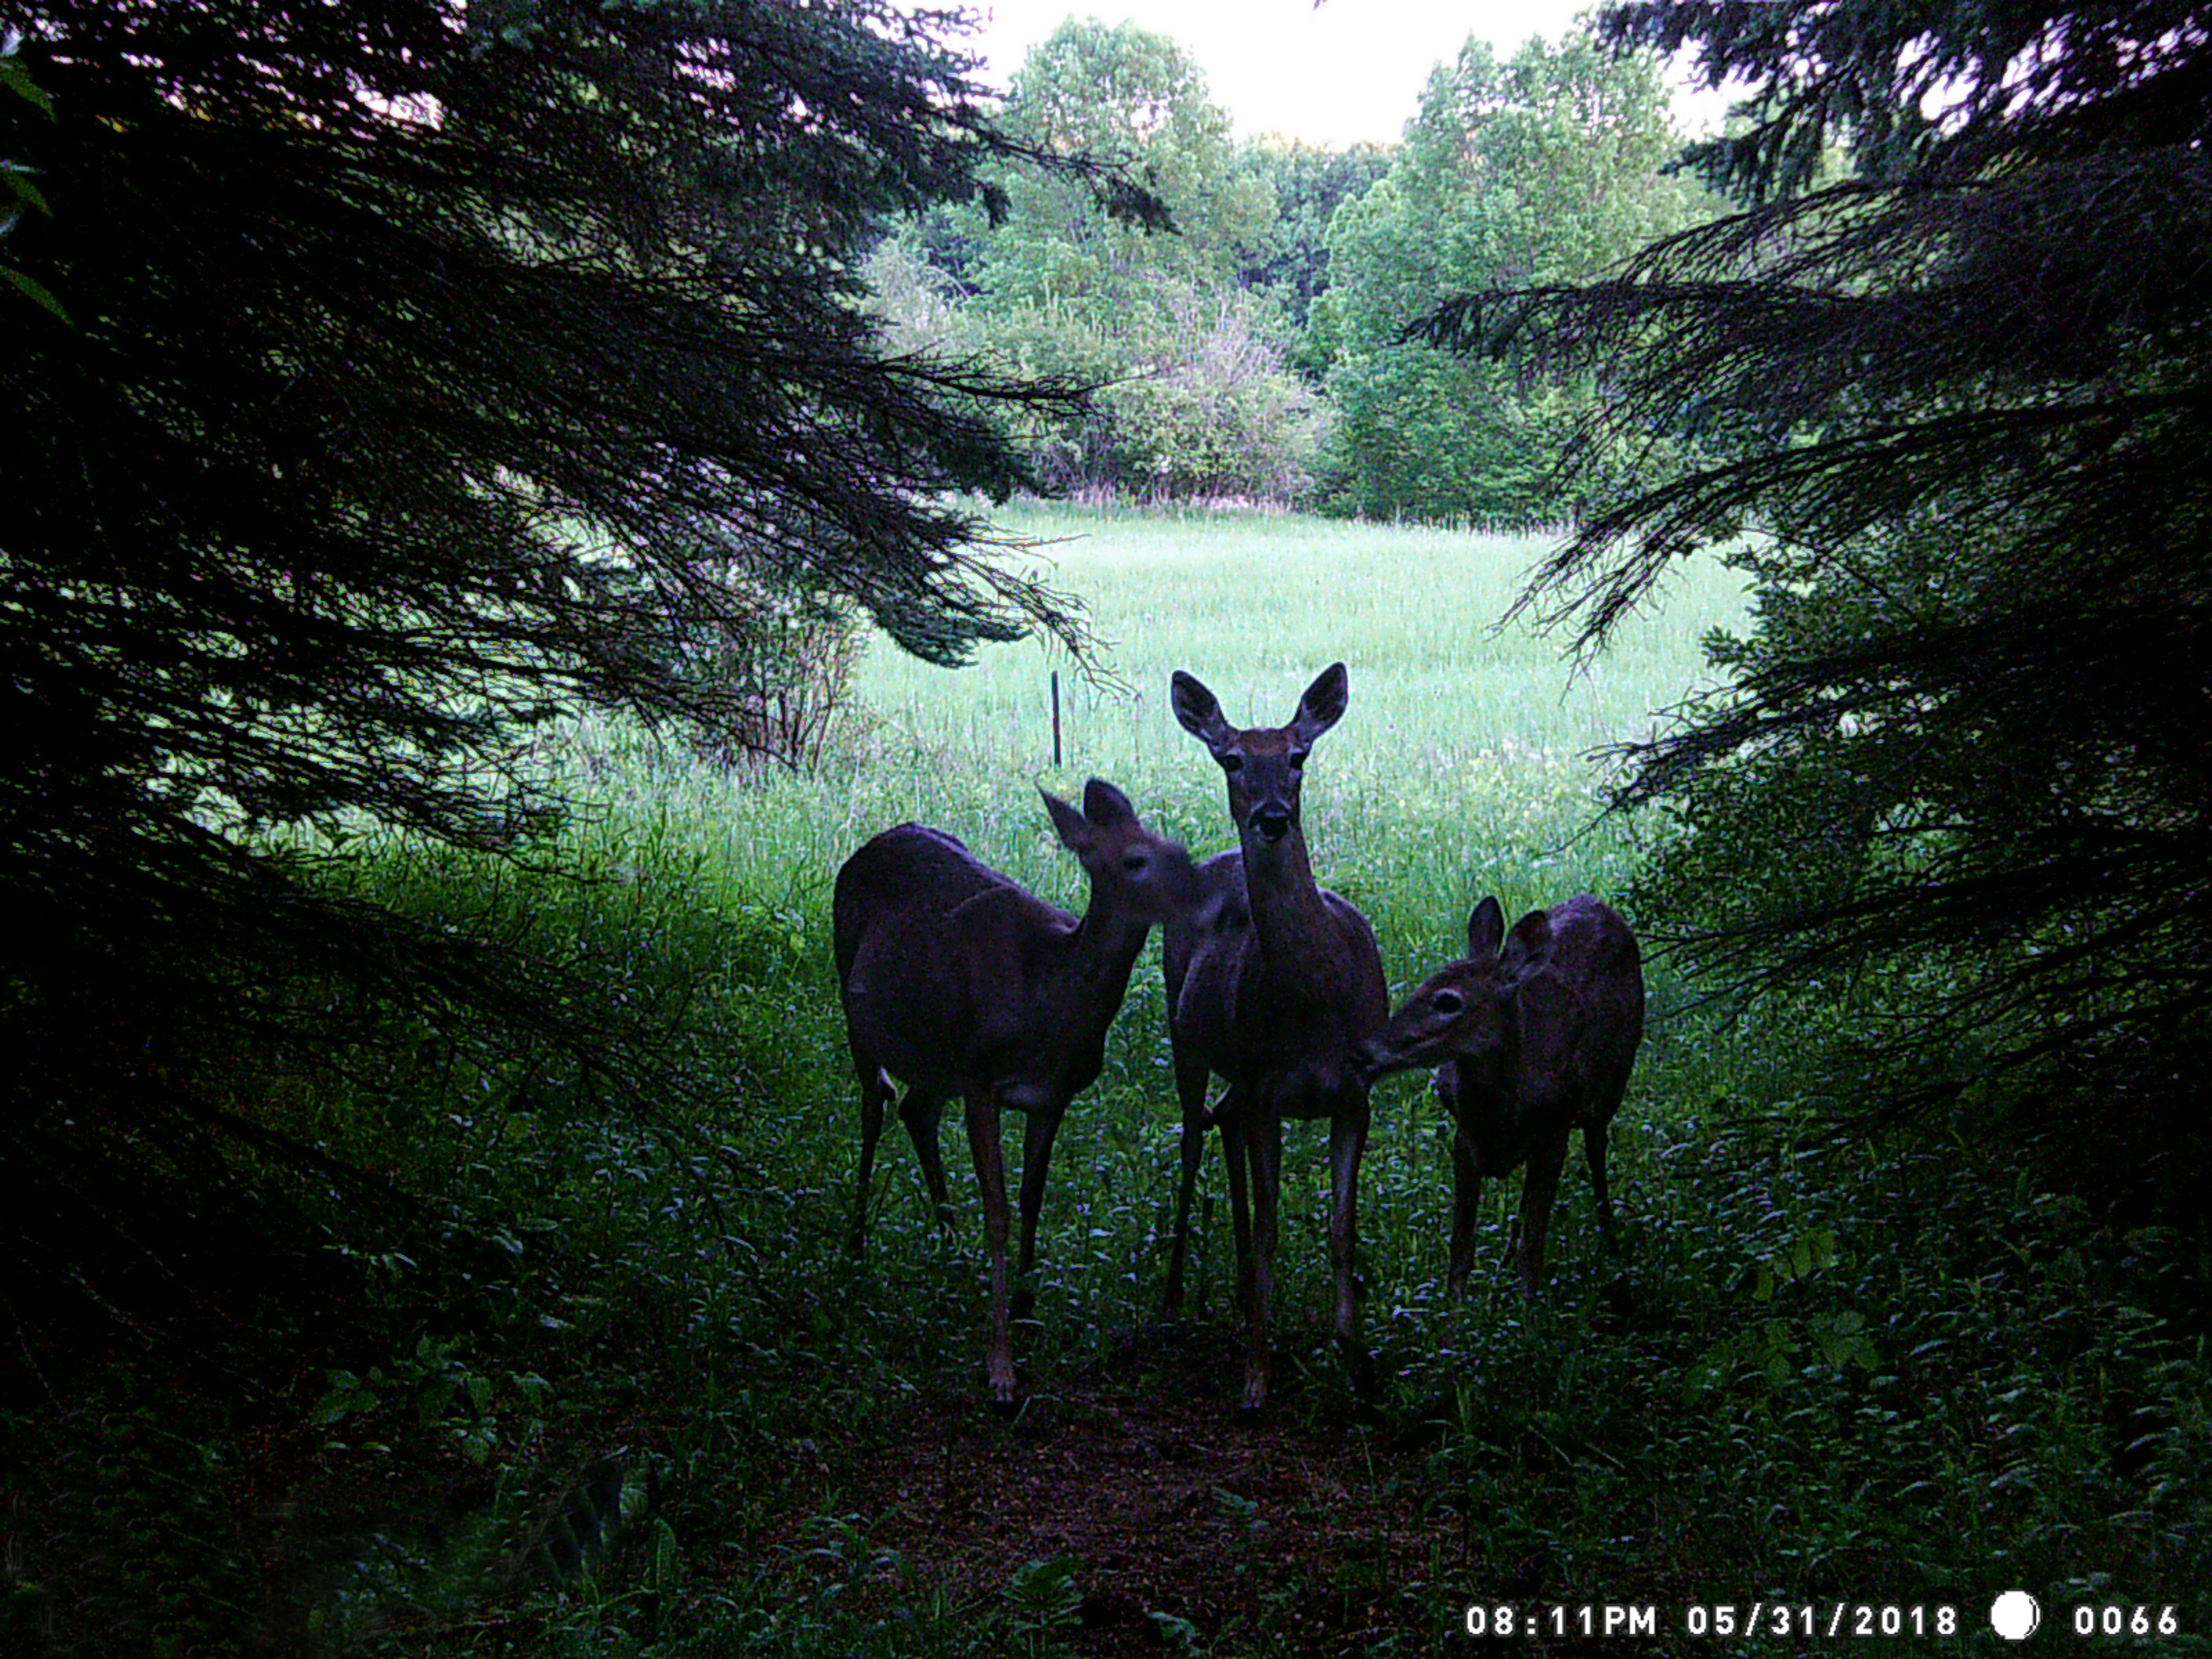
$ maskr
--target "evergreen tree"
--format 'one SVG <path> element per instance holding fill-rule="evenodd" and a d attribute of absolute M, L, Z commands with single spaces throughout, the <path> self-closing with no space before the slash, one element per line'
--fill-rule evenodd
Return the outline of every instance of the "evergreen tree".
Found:
<path fill-rule="evenodd" d="M 951 491 L 1006 492 L 1024 473 L 1002 434 L 1009 410 L 1073 407 L 1066 388 L 1012 382 L 968 363 L 884 354 L 860 301 L 858 261 L 887 217 L 983 193 L 978 168 L 1023 151 L 988 121 L 942 18 L 878 3 L 377 0 L 338 6 L 281 0 L 34 0 L 11 13 L 24 38 L 0 104 L 11 194 L 41 207 L 9 235 L 0 568 L 0 1204 L 27 1229 L 0 1279 L 123 1307 L 124 1289 L 194 1272 L 155 1220 L 219 1210 L 238 1146 L 307 1168 L 316 1160 L 261 1131 L 202 1060 L 225 1038 L 301 1060 L 328 1048 L 342 992 L 508 1024 L 615 1076 L 638 1076 L 621 1013 L 572 988 L 518 983 L 515 952 L 337 897 L 286 826 L 316 825 L 332 841 L 378 823 L 465 848 L 510 853 L 560 805 L 535 793 L 524 763 L 532 723 L 586 701 L 713 725 L 743 714 L 695 664 L 761 623 L 760 595 L 866 617 L 932 661 L 1040 627 L 1080 637 L 1068 605 L 1001 565 Z M 1139 208 L 1093 170 L 1037 157 Z"/>
<path fill-rule="evenodd" d="M 1735 131 L 1691 152 L 1706 178 L 1743 204 L 1732 216 L 1655 243 L 1611 281 L 1468 297 L 1437 317 L 1431 337 L 1605 381 L 1594 446 L 1690 439 L 1695 459 L 1662 483 L 1607 503 L 1544 568 L 1529 601 L 1577 613 L 1592 645 L 1680 557 L 1738 536 L 1758 605 L 1748 631 L 1715 647 L 1731 679 L 1658 739 L 1631 749 L 1623 802 L 1662 802 L 1676 820 L 1643 900 L 1692 940 L 1691 959 L 1724 984 L 1802 994 L 1851 988 L 1854 1034 L 1899 1061 L 1908 1100 L 1987 1097 L 2051 1130 L 2068 1170 L 2087 1184 L 2138 1193 L 2212 1168 L 2197 1071 L 2206 1052 L 2212 791 L 2212 340 L 2204 251 L 2212 240 L 2212 40 L 2198 9 L 2181 4 L 1955 5 L 1866 0 L 1747 6 L 1651 0 L 1611 9 L 1601 27 L 1618 47 L 1692 52 L 1705 79 L 1749 88 Z M 1839 143 L 1850 170 L 1823 173 Z"/>

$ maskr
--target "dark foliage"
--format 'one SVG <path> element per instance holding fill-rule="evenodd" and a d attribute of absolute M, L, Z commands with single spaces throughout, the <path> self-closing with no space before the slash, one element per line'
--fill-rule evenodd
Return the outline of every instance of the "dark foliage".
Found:
<path fill-rule="evenodd" d="M 1594 446 L 1691 439 L 1691 464 L 1595 513 L 1541 571 L 1528 602 L 1554 605 L 1593 645 L 1684 555 L 1747 530 L 1757 613 L 1748 636 L 1715 646 L 1735 684 L 1693 704 L 1668 734 L 1632 750 L 1623 802 L 1666 801 L 1680 823 L 1645 896 L 1688 933 L 1699 963 L 1738 987 L 1852 986 L 1896 1028 L 1864 1031 L 1935 1098 L 2001 1072 L 2108 1104 L 2138 1167 L 2203 1164 L 2205 1122 L 2189 1085 L 2212 996 L 2200 943 L 2212 918 L 2212 684 L 2204 645 L 2212 617 L 2212 36 L 2185 6 L 1659 3 L 1615 6 L 1601 26 L 1620 47 L 1691 48 L 1706 76 L 1747 82 L 1747 123 L 1691 152 L 1707 179 L 1745 204 L 1732 216 L 1655 244 L 1604 283 L 1467 297 L 1431 320 L 1430 337 L 1606 379 Z M 1840 145 L 1851 170 L 1823 181 L 1820 161 Z"/>
<path fill-rule="evenodd" d="M 498 1030 L 667 1106 L 683 1100 L 644 1016 L 612 1005 L 520 927 L 404 919 L 334 893 L 309 853 L 373 824 L 478 851 L 516 854 L 559 811 L 527 775 L 530 726 L 582 700 L 744 731 L 746 689 L 689 672 L 715 637 L 759 627 L 762 592 L 874 620 L 908 650 L 942 663 L 1039 626 L 1081 643 L 1072 607 L 1007 568 L 947 491 L 1006 492 L 1023 474 L 1001 432 L 1011 410 L 1069 406 L 1070 388 L 1006 381 L 976 365 L 880 355 L 853 273 L 887 216 L 983 194 L 975 170 L 1013 151 L 981 113 L 942 15 L 739 0 L 664 5 L 122 3 L 55 0 L 13 11 L 24 40 L 0 103 L 10 191 L 41 207 L 9 236 L 0 485 L 0 1045 L 8 1055 L 0 1151 L 15 1237 L 0 1266 L 18 1315 L 64 1304 L 144 1339 L 234 1279 L 223 1250 L 194 1252 L 165 1221 L 262 1213 L 261 1174 L 283 1165 L 348 1207 L 398 1196 L 266 1127 L 253 1103 L 270 1077 L 335 1065 L 358 1021 L 403 1006 L 452 1034 Z M 1157 210 L 1085 164 L 1063 162 L 1121 210 Z"/>

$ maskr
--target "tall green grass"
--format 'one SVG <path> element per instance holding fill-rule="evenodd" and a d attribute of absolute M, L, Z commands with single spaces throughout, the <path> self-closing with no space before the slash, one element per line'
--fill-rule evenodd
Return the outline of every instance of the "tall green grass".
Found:
<path fill-rule="evenodd" d="M 1693 567 L 1594 661 L 1571 661 L 1563 637 L 1502 621 L 1543 544 L 1539 541 L 1249 515 L 1160 516 L 1032 509 L 1008 515 L 1008 527 L 1039 539 L 1054 581 L 1084 599 L 1103 644 L 1095 679 L 1036 641 L 988 648 L 959 672 L 933 669 L 878 643 L 864 656 L 853 685 L 868 726 L 840 763 L 813 778 L 728 777 L 683 763 L 654 764 L 633 739 L 617 740 L 626 791 L 667 815 L 755 891 L 783 889 L 804 902 L 868 834 L 910 817 L 960 834 L 980 855 L 1064 901 L 1073 897 L 1075 870 L 1052 843 L 1035 788 L 1074 796 L 1087 775 L 1107 777 L 1200 856 L 1233 843 L 1218 772 L 1169 711 L 1168 677 L 1185 667 L 1214 688 L 1233 720 L 1279 722 L 1320 668 L 1341 659 L 1351 670 L 1351 710 L 1320 749 L 1307 793 L 1308 833 L 1323 878 L 1377 910 L 1385 940 L 1411 953 L 1394 971 L 1449 947 L 1474 898 L 1495 887 L 1511 907 L 1584 887 L 1610 891 L 1626 872 L 1620 835 L 1592 828 L 1601 770 L 1591 752 L 1644 735 L 1702 675 L 1699 638 L 1742 615 L 1740 580 L 1715 561 Z M 1051 678 L 1060 677 L 1062 764 L 1052 764 Z"/>
<path fill-rule="evenodd" d="M 1269 517 L 1017 511 L 1106 641 L 1095 681 L 1034 644 L 997 647 L 957 674 L 872 651 L 856 676 L 860 718 L 817 775 L 726 775 L 629 726 L 581 719 L 544 753 L 582 808 L 548 859 L 590 873 L 575 884 L 370 838 L 350 868 L 362 890 L 585 964 L 625 1006 L 665 1010 L 692 1104 L 608 1100 L 588 1076 L 415 1030 L 387 1034 L 347 1076 L 298 1079 L 294 1128 L 404 1181 L 470 1252 L 441 1267 L 393 1250 L 364 1264 L 383 1311 L 361 1355 L 287 1385 L 319 1446 L 308 1498 L 388 1494 L 288 1541 L 298 1632 L 313 1651 L 486 1652 L 514 1635 L 530 1652 L 821 1655 L 1084 1651 L 1061 1622 L 1068 1593 L 1109 1582 L 1103 1563 L 1042 1563 L 980 1601 L 887 1545 L 853 1484 L 861 1462 L 899 1448 L 913 1413 L 981 1411 L 986 1296 L 972 1182 L 955 1114 L 945 1147 L 963 1224 L 950 1239 L 934 1228 L 903 1136 L 885 1139 L 866 1257 L 847 1255 L 858 1109 L 828 945 L 830 883 L 854 847 L 903 818 L 938 824 L 1049 899 L 1079 908 L 1082 884 L 1035 795 L 1104 775 L 1201 856 L 1232 844 L 1219 771 L 1168 712 L 1168 674 L 1197 672 L 1238 721 L 1279 721 L 1328 662 L 1349 665 L 1352 704 L 1309 767 L 1304 804 L 1317 872 L 1374 919 L 1395 991 L 1458 951 L 1473 902 L 1495 892 L 1511 913 L 1583 890 L 1617 896 L 1635 865 L 1624 826 L 1595 823 L 1607 745 L 1641 736 L 1704 675 L 1698 638 L 1742 615 L 1734 574 L 1699 564 L 1587 665 L 1522 623 L 1498 629 L 1539 543 Z M 1343 1565 L 1243 1548 L 1299 1521 L 1236 1493 L 1207 1517 L 1254 1613 L 1207 1631 L 1162 1607 L 1170 1650 L 1227 1656 L 1440 1651 L 1469 1601 L 1648 1601 L 1680 1620 L 1692 1601 L 1954 1603 L 1964 1626 L 1914 1652 L 1996 1652 L 1984 1615 L 1996 1590 L 2027 1587 L 2062 1630 L 2073 1606 L 2182 1602 L 2212 1574 L 2212 1412 L 2203 1356 L 2148 1305 L 2185 1307 L 2206 1272 L 2166 1237 L 2110 1241 L 2074 1206 L 2021 1187 L 1962 1133 L 1880 1146 L 1823 1139 L 1795 1109 L 1826 1075 L 1800 1063 L 1844 1017 L 1693 1018 L 1656 961 L 1652 1025 L 1613 1139 L 1617 1235 L 1596 1234 L 1579 1155 L 1562 1182 L 1545 1297 L 1525 1306 L 1500 1264 L 1517 1180 L 1487 1194 L 1472 1296 L 1443 1302 L 1447 1130 L 1419 1078 L 1379 1088 L 1360 1194 L 1365 1368 L 1331 1346 L 1322 1135 L 1291 1126 L 1275 1322 L 1278 1421 L 1351 1426 L 1432 1539 L 1427 1578 L 1395 1587 L 1396 1622 L 1296 1636 Z M 1044 1206 L 1036 1320 L 1015 1339 L 1027 1395 L 1074 1398 L 1101 1358 L 1155 1342 L 1178 1134 L 1157 954 L 1147 955 L 1109 1042 L 1104 1075 L 1067 1115 Z M 46 1434 L 47 1504 L 81 1498 L 87 1527 L 165 1540 L 140 1576 L 198 1572 L 210 1605 L 268 1604 L 250 1549 L 224 1553 L 223 1470 L 243 1455 L 213 1411 L 153 1437 L 130 1375 Z M 1218 1151 L 1209 1148 L 1194 1318 L 1230 1331 L 1232 1267 Z M 580 1516 L 626 1516 L 641 1493 L 626 1542 L 596 1555 L 576 1541 Z M 2188 1605 L 2185 1633 L 2135 1650 L 2204 1653 L 2205 1610 Z M 58 1603 L 18 1593 L 0 1635 L 33 1629 Z M 1051 764 L 1048 676 L 1060 671 L 1065 756 Z M 1796 1653 L 1809 1643 L 1761 1635 L 1714 1651 Z M 590 1475 L 622 1448 L 624 1484 Z M 149 1500 L 188 1518 L 143 1527 Z"/>
<path fill-rule="evenodd" d="M 1090 775 L 1122 786 L 1146 817 L 1204 856 L 1235 844 L 1218 769 L 1172 719 L 1167 680 L 1181 666 L 1206 679 L 1239 722 L 1279 723 L 1320 668 L 1341 659 L 1351 671 L 1350 712 L 1316 750 L 1304 797 L 1318 878 L 1359 904 L 1375 923 L 1395 995 L 1461 950 L 1468 910 L 1492 892 L 1514 913 L 1583 890 L 1617 895 L 1633 864 L 1621 827 L 1599 822 L 1605 747 L 1644 735 L 1703 674 L 1699 639 L 1743 614 L 1740 580 L 1716 561 L 1692 567 L 1598 659 L 1574 661 L 1562 637 L 1504 618 L 1545 544 L 1535 540 L 1277 517 L 1034 509 L 1010 515 L 1008 527 L 1037 539 L 1054 582 L 1084 599 L 1103 646 L 1091 676 L 1035 642 L 988 648 L 970 668 L 947 673 L 878 647 L 865 656 L 853 686 L 865 719 L 841 761 L 814 776 L 724 774 L 604 726 L 579 734 L 585 749 L 604 746 L 605 811 L 641 815 L 702 857 L 724 905 L 769 918 L 800 952 L 809 1000 L 783 1009 L 781 1051 L 798 1063 L 805 1092 L 768 1130 L 775 1156 L 842 1215 L 856 1138 L 856 1092 L 845 1055 L 827 945 L 828 892 L 841 860 L 881 828 L 911 818 L 956 833 L 981 857 L 1057 902 L 1082 908 L 1080 872 L 1053 838 L 1037 788 L 1074 798 Z M 1177 1131 L 1156 948 L 1141 965 L 1109 1042 L 1106 1075 L 1068 1118 L 1045 1212 L 1043 1323 L 1077 1359 L 1152 1316 Z M 1384 1085 L 1363 1184 L 1363 1233 L 1370 1291 L 1378 1303 L 1413 1305 L 1433 1296 L 1447 1191 L 1442 1125 L 1420 1079 Z M 1281 1271 L 1293 1322 L 1322 1309 L 1326 1253 L 1310 1243 L 1325 1212 L 1319 1135 L 1295 1132 L 1287 1164 L 1302 1243 L 1285 1249 Z M 933 1240 L 899 1240 L 926 1212 L 908 1151 L 896 1135 L 878 1172 L 892 1257 L 918 1252 L 940 1295 L 944 1265 Z M 1228 1273 L 1224 1198 L 1214 1158 L 1204 1174 L 1217 1229 L 1207 1261 L 1218 1285 Z M 1052 765 L 1051 675 L 1060 675 L 1063 763 Z M 1640 1158 L 1631 1127 L 1617 1161 L 1632 1183 Z M 1103 1227 L 1091 1182 L 1111 1188 L 1115 1224 Z M 945 1380 L 962 1379 L 975 1355 L 961 1352 Z"/>

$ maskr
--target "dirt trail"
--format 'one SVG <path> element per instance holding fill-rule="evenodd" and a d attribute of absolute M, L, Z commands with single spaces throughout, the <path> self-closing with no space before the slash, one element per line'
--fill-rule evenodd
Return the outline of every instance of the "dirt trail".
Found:
<path fill-rule="evenodd" d="M 1419 1516 L 1414 1483 L 1393 1481 L 1389 1452 L 1350 1427 L 1308 1427 L 1279 1406 L 1257 1422 L 1239 1422 L 1229 1410 L 1242 1359 L 1226 1330 L 1157 1329 L 1048 1395 L 1031 1397 L 1011 1425 L 973 1407 L 919 1406 L 898 1449 L 863 1468 L 854 1504 L 883 1522 L 869 1534 L 873 1547 L 897 1550 L 964 1604 L 1000 1611 L 1004 1588 L 1027 1561 L 1078 1557 L 1082 1626 L 1065 1645 L 1092 1656 L 1157 1655 L 1167 1650 L 1153 1612 L 1188 1620 L 1227 1653 L 1217 1633 L 1240 1630 L 1269 1649 L 1320 1654 L 1358 1653 L 1395 1632 L 1413 1653 L 1436 1644 L 1462 1595 L 1447 1583 L 1462 1551 L 1457 1520 Z"/>

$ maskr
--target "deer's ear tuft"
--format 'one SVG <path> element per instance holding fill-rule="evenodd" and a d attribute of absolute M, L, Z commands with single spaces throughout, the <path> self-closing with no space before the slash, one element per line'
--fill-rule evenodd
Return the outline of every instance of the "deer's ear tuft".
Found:
<path fill-rule="evenodd" d="M 1503 937 L 1504 925 L 1502 907 L 1495 896 L 1486 896 L 1471 912 L 1468 925 L 1468 957 L 1477 958 L 1496 954 Z"/>

